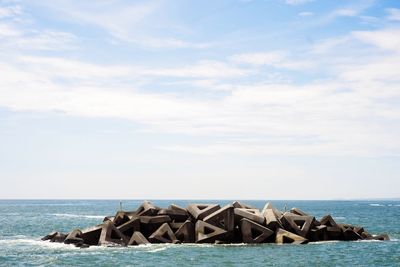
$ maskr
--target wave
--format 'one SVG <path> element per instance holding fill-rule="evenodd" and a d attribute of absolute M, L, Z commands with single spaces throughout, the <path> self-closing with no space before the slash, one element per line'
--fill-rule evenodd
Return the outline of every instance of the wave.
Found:
<path fill-rule="evenodd" d="M 76 214 L 60 213 L 54 213 L 56 214 L 51 214 L 51 215 L 59 217 L 63 217 L 76 218 L 81 218 L 98 219 L 102 219 L 106 216 L 100 215 L 84 215 Z"/>
<path fill-rule="evenodd" d="M 373 203 L 371 204 L 368 205 L 370 206 L 379 207 L 383 207 L 386 205 Z"/>

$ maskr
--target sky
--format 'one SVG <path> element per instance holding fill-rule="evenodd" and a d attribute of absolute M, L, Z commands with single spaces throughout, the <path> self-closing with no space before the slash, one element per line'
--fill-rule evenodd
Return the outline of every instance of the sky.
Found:
<path fill-rule="evenodd" d="M 108 0 L 88 1 L 45 0 L 35 1 L 0 0 L 0 198 L 57 199 L 256 199 L 363 199 L 400 198 L 400 0 L 243 0 L 197 1 L 175 0 L 133 1 Z"/>

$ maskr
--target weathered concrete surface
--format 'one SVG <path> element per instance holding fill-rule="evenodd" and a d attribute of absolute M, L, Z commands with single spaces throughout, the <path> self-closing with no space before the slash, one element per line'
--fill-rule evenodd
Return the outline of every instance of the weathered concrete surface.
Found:
<path fill-rule="evenodd" d="M 116 245 L 127 245 L 129 241 L 115 226 L 112 221 L 108 221 L 103 223 L 99 240 L 99 245 L 105 246 Z"/>
<path fill-rule="evenodd" d="M 136 231 L 136 232 L 133 233 L 128 243 L 129 246 L 134 245 L 143 245 L 150 244 L 150 242 L 145 238 L 141 232 Z"/>
<path fill-rule="evenodd" d="M 227 233 L 225 230 L 205 222 L 200 220 L 196 221 L 195 230 L 196 236 L 195 234 L 196 239 L 196 243 L 213 243 L 217 240 L 221 240 L 224 239 Z"/>
<path fill-rule="evenodd" d="M 169 223 L 163 223 L 151 236 L 150 234 L 149 240 L 153 243 L 177 243 L 178 241 L 174 233 L 168 224 Z"/>
<path fill-rule="evenodd" d="M 153 216 L 157 214 L 160 209 L 160 208 L 157 207 L 150 202 L 148 201 L 144 201 L 141 206 L 137 209 L 136 214 L 140 216 Z"/>
<path fill-rule="evenodd" d="M 126 236 L 132 236 L 133 233 L 137 231 L 140 231 L 140 222 L 141 222 L 139 217 L 134 217 L 134 218 L 117 227 L 117 228 L 120 232 Z"/>
<path fill-rule="evenodd" d="M 234 209 L 233 205 L 228 205 L 224 207 L 218 210 L 217 210 L 206 217 L 204 219 L 205 222 L 209 223 L 218 227 L 224 229 L 229 232 L 233 231 L 235 226 L 234 215 Z"/>
<path fill-rule="evenodd" d="M 246 218 L 250 220 L 258 223 L 262 225 L 265 221 L 265 219 L 264 217 L 258 209 L 239 208 L 235 208 L 234 211 L 235 216 L 235 220 L 236 222 L 240 222 L 241 219 Z"/>
<path fill-rule="evenodd" d="M 280 228 L 276 231 L 276 234 L 275 243 L 280 244 L 290 243 L 297 244 L 307 244 L 309 241 L 307 239 L 295 234 Z"/>
<path fill-rule="evenodd" d="M 180 240 L 181 242 L 186 243 L 194 243 L 195 241 L 195 228 L 193 222 L 192 222 L 189 220 L 188 220 L 183 223 L 180 226 L 176 231 L 175 234 L 176 238 Z"/>
<path fill-rule="evenodd" d="M 194 219 L 199 220 L 203 220 L 205 217 L 218 210 L 221 207 L 217 204 L 189 204 L 187 208 L 188 212 L 192 215 Z"/>
<path fill-rule="evenodd" d="M 79 229 L 74 229 L 74 230 L 70 232 L 67 236 L 64 241 L 65 244 L 82 244 L 84 243 L 84 239 L 82 237 L 82 231 Z"/>
<path fill-rule="evenodd" d="M 158 213 L 158 215 L 166 215 L 170 217 L 172 221 L 177 222 L 182 222 L 186 221 L 189 217 L 189 213 L 185 210 L 177 209 L 160 209 Z"/>
<path fill-rule="evenodd" d="M 245 218 L 243 218 L 240 222 L 240 227 L 242 235 L 242 239 L 244 243 L 261 243 L 265 241 L 269 238 L 273 236 L 274 233 L 275 232 L 257 223 Z"/>
<path fill-rule="evenodd" d="M 286 212 L 281 218 L 281 221 L 285 229 L 287 229 L 294 233 L 303 237 L 306 237 L 311 229 L 314 225 L 313 223 L 315 219 L 314 217 L 310 216 L 294 215 L 296 214 Z"/>

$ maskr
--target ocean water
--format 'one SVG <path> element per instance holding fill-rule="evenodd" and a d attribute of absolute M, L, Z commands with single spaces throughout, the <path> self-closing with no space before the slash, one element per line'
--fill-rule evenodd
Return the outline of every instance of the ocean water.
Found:
<path fill-rule="evenodd" d="M 286 204 L 288 208 L 297 207 L 319 218 L 326 214 L 332 214 L 336 221 L 362 225 L 372 234 L 388 233 L 392 241 L 321 242 L 304 245 L 277 245 L 273 244 L 251 245 L 236 244 L 232 245 L 187 245 L 183 244 L 173 245 L 156 244 L 152 245 L 120 248 L 96 247 L 81 249 L 68 245 L 40 241 L 41 237 L 54 230 L 68 232 L 75 228 L 83 228 L 101 223 L 104 216 L 114 214 L 119 208 L 119 200 L 0 200 L 0 266 L 400 266 L 400 201 L 271 201 L 276 208 L 283 209 Z M 166 207 L 172 203 L 185 206 L 189 203 L 218 203 L 222 205 L 233 202 L 225 200 L 192 201 L 172 200 L 151 200 L 157 206 Z M 124 200 L 123 210 L 134 210 L 141 204 L 140 200 Z M 266 201 L 242 201 L 258 208 L 262 208 Z"/>

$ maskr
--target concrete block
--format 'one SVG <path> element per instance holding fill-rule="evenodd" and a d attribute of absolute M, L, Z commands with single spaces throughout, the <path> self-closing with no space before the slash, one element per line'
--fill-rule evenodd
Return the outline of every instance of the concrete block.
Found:
<path fill-rule="evenodd" d="M 310 230 L 307 236 L 307 239 L 314 242 L 327 240 L 327 226 L 325 225 L 318 225 L 320 226 L 316 226 Z"/>
<path fill-rule="evenodd" d="M 45 236 L 40 239 L 43 241 L 49 240 L 58 234 L 59 232 L 54 231 Z"/>
<path fill-rule="evenodd" d="M 343 240 L 343 235 L 342 230 L 332 217 L 331 215 L 325 215 L 327 216 L 322 217 L 319 222 L 322 224 L 320 225 L 326 225 L 327 227 L 327 240 Z"/>
<path fill-rule="evenodd" d="M 304 216 L 308 216 L 310 215 L 301 210 L 295 207 L 291 209 L 290 212 L 291 213 L 292 213 L 296 215 Z"/>
<path fill-rule="evenodd" d="M 82 237 L 82 233 L 80 229 L 75 229 L 69 233 L 64 241 L 65 244 L 82 244 L 84 243 L 84 239 Z"/>
<path fill-rule="evenodd" d="M 172 221 L 177 222 L 182 222 L 186 221 L 189 217 L 189 213 L 185 210 L 177 209 L 160 209 L 158 213 L 158 215 L 168 215 L 171 219 Z"/>
<path fill-rule="evenodd" d="M 175 210 L 179 210 L 183 212 L 183 211 L 188 212 L 187 209 L 186 209 L 175 204 L 171 204 L 168 208 L 168 209 Z"/>
<path fill-rule="evenodd" d="M 381 234 L 379 235 L 375 235 L 371 237 L 367 238 L 367 240 L 374 240 L 385 241 L 389 241 L 390 239 L 388 235 L 386 234 Z"/>
<path fill-rule="evenodd" d="M 344 230 L 343 233 L 344 240 L 348 241 L 352 241 L 364 239 L 362 237 L 351 228 L 348 228 Z"/>
<path fill-rule="evenodd" d="M 148 237 L 162 225 L 162 224 L 171 222 L 171 218 L 167 215 L 159 215 L 155 216 L 141 216 L 139 217 L 141 222 L 141 229 L 140 227 L 142 234 L 146 237 Z"/>
<path fill-rule="evenodd" d="M 135 231 L 132 235 L 128 243 L 129 246 L 134 245 L 143 245 L 150 244 L 150 242 L 145 238 L 141 232 L 137 231 Z"/>
<path fill-rule="evenodd" d="M 107 245 L 105 246 L 112 245 L 127 245 L 129 241 L 126 236 L 123 235 L 120 230 L 119 231 L 111 221 L 108 221 L 103 223 L 99 240 L 99 245 Z"/>
<path fill-rule="evenodd" d="M 212 213 L 202 220 L 206 222 L 226 230 L 226 231 L 231 232 L 233 231 L 235 226 L 234 209 L 233 205 L 228 205 Z"/>
<path fill-rule="evenodd" d="M 64 234 L 59 232 L 53 232 L 40 239 L 44 241 L 49 240 L 51 242 L 55 242 L 60 243 L 64 242 L 68 234 Z"/>
<path fill-rule="evenodd" d="M 283 227 L 280 220 L 278 219 L 276 215 L 272 209 L 268 209 L 264 211 L 263 214 L 266 220 L 266 226 L 271 229 L 274 230 L 275 230 L 278 228 L 283 228 Z"/>
<path fill-rule="evenodd" d="M 139 207 L 136 212 L 137 215 L 142 216 L 153 216 L 157 215 L 157 214 L 160 209 L 160 208 L 157 207 L 150 202 L 148 201 L 144 201 Z"/>
<path fill-rule="evenodd" d="M 263 226 L 245 218 L 243 218 L 240 222 L 240 226 L 242 237 L 244 243 L 260 243 L 264 242 L 269 238 L 273 236 L 274 233 L 275 232 Z"/>
<path fill-rule="evenodd" d="M 81 236 L 84 240 L 84 243 L 88 245 L 98 245 L 101 233 L 103 226 L 103 224 L 101 224 L 82 230 L 82 232 Z M 109 222 L 111 222 L 110 220 Z"/>
<path fill-rule="evenodd" d="M 187 220 L 176 230 L 175 235 L 177 239 L 184 243 L 194 243 L 195 241 L 195 228 L 193 222 L 192 222 L 189 220 Z"/>
<path fill-rule="evenodd" d="M 199 219 L 196 223 L 195 228 L 195 235 L 196 243 L 213 243 L 217 240 L 223 240 L 225 237 L 227 233 L 225 230 L 205 222 L 200 220 Z"/>
<path fill-rule="evenodd" d="M 152 234 L 150 235 L 149 240 L 150 242 L 155 243 L 177 243 L 178 241 L 174 233 L 168 224 L 169 223 L 164 223 Z"/>
<path fill-rule="evenodd" d="M 131 237 L 134 232 L 139 231 L 140 231 L 140 218 L 138 217 L 134 217 L 134 218 L 123 224 L 117 227 L 117 228 L 120 232 L 126 236 Z"/>
<path fill-rule="evenodd" d="M 305 238 L 298 235 L 292 233 L 283 229 L 279 228 L 278 230 L 277 228 L 276 234 L 275 243 L 280 244 L 290 243 L 293 244 L 307 244 L 309 241 Z"/>
<path fill-rule="evenodd" d="M 202 220 L 207 216 L 219 209 L 220 209 L 220 206 L 216 204 L 189 204 L 187 208 L 188 212 L 192 215 L 194 219 L 198 220 Z"/>
<path fill-rule="evenodd" d="M 244 203 L 242 203 L 238 201 L 234 201 L 232 204 L 233 207 L 236 208 L 252 209 L 253 209 L 255 208 L 251 206 Z"/>
<path fill-rule="evenodd" d="M 234 210 L 235 218 L 235 222 L 238 223 L 239 223 L 241 219 L 246 218 L 259 224 L 263 225 L 265 221 L 265 219 L 264 217 L 258 209 L 237 208 L 236 208 Z"/>
<path fill-rule="evenodd" d="M 283 225 L 285 229 L 303 237 L 306 237 L 313 225 L 315 218 L 311 216 L 306 216 L 296 215 L 292 213 L 286 212 L 281 218 L 282 225 Z"/>
<path fill-rule="evenodd" d="M 115 226 L 118 226 L 123 224 L 129 221 L 130 219 L 128 215 L 124 212 L 123 211 L 119 211 L 119 213 L 118 211 L 114 217 L 113 221 L 112 221 Z"/>

